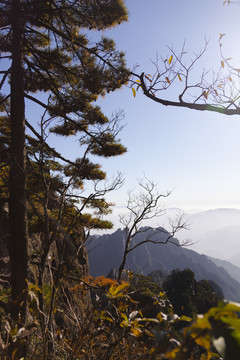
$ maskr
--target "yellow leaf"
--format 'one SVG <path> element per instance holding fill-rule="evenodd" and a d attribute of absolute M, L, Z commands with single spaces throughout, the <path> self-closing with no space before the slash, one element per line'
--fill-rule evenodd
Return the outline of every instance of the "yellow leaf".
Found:
<path fill-rule="evenodd" d="M 137 337 L 141 335 L 142 333 L 142 331 L 140 329 L 136 328 L 131 328 L 131 331 L 132 335 L 136 336 Z"/>
<path fill-rule="evenodd" d="M 141 81 L 137 79 L 136 82 L 141 83 Z"/>
<path fill-rule="evenodd" d="M 171 64 L 173 57 L 173 55 L 171 55 L 168 61 L 169 64 Z"/>
<path fill-rule="evenodd" d="M 136 90 L 132 87 L 133 96 L 136 97 Z"/>
<path fill-rule="evenodd" d="M 116 284 L 111 285 L 110 290 L 109 288 L 109 293 L 114 296 L 118 295 L 122 290 L 129 286 L 129 284 L 127 283 L 123 283 L 123 284 L 116 286 L 114 285 Z"/>
<path fill-rule="evenodd" d="M 224 61 L 222 59 L 221 64 L 222 68 L 224 68 Z"/>
<path fill-rule="evenodd" d="M 235 71 L 240 72 L 240 69 L 234 69 Z"/>
<path fill-rule="evenodd" d="M 169 85 L 170 83 L 170 81 L 168 77 L 166 77 L 166 81 L 167 81 Z"/>
<path fill-rule="evenodd" d="M 229 75 L 229 81 L 232 82 L 232 79 Z"/>
<path fill-rule="evenodd" d="M 224 34 L 219 33 L 220 38 L 219 39 L 220 41 L 222 37 L 226 35 Z"/>
<path fill-rule="evenodd" d="M 128 319 L 125 313 L 121 313 L 121 315 L 126 322 L 128 322 Z"/>
<path fill-rule="evenodd" d="M 180 75 L 178 73 L 178 77 L 181 82 L 182 82 L 182 79 Z"/>
<path fill-rule="evenodd" d="M 157 319 L 158 319 L 160 323 L 164 320 L 164 317 L 162 313 L 160 311 L 157 315 Z"/>
<path fill-rule="evenodd" d="M 166 355 L 168 359 L 176 359 L 178 356 L 181 350 L 178 348 L 171 350 L 168 352 L 164 354 Z M 181 353 L 180 356 L 181 358 Z"/>
<path fill-rule="evenodd" d="M 129 283 L 125 282 L 122 282 L 122 284 L 118 286 L 116 290 L 117 290 L 117 292 L 121 291 L 129 286 Z"/>

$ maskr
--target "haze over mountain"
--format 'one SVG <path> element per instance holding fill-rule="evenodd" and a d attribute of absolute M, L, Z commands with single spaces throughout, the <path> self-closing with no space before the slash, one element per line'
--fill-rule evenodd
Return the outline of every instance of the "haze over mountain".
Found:
<path fill-rule="evenodd" d="M 198 252 L 198 253 L 207 255 L 211 257 L 226 260 L 237 266 L 240 266 L 240 209 L 221 208 L 217 209 L 204 211 L 198 210 L 191 211 L 190 213 L 186 212 L 186 221 L 189 225 L 189 230 L 182 230 L 177 233 L 177 238 L 182 241 L 188 239 L 193 243 L 191 249 Z M 154 219 L 146 224 L 152 226 L 161 226 L 169 230 L 169 218 L 173 219 L 175 216 L 183 211 L 177 208 L 168 208 L 166 214 L 157 219 Z M 122 225 L 118 222 L 118 214 L 126 213 L 126 209 L 122 208 L 114 209 L 114 213 L 111 219 L 115 225 L 115 230 Z"/>
<path fill-rule="evenodd" d="M 188 238 L 194 243 L 191 248 L 192 250 L 217 258 L 227 260 L 238 266 L 240 263 L 240 210 L 234 209 L 218 209 L 214 210 L 210 210 L 197 213 L 188 216 L 188 222 L 190 225 L 190 230 L 178 233 L 178 238 L 181 240 Z"/>
<path fill-rule="evenodd" d="M 215 281 L 223 290 L 225 298 L 229 300 L 240 301 L 240 283 L 232 278 L 229 271 L 228 273 L 221 262 L 219 267 L 212 260 L 207 257 L 187 248 L 179 247 L 179 243 L 177 239 L 173 239 L 175 244 L 168 243 L 164 245 L 158 245 L 150 243 L 146 243 L 138 247 L 129 254 L 125 268 L 146 275 L 155 270 L 161 270 L 168 274 L 174 269 L 178 269 L 182 270 L 189 267 L 195 274 L 197 280 L 203 279 Z M 87 247 L 89 251 L 89 256 L 90 272 L 92 276 L 108 275 L 112 269 L 118 269 L 122 258 L 124 246 L 126 239 L 126 234 L 124 230 L 119 229 L 111 234 L 107 234 L 100 236 L 94 236 L 90 237 Z M 136 235 L 135 240 L 136 243 L 145 239 L 147 232 Z M 162 232 L 155 235 L 155 239 L 164 241 L 167 234 Z"/>

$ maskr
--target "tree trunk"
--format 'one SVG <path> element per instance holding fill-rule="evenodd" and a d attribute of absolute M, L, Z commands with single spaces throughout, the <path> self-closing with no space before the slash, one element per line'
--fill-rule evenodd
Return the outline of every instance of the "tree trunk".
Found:
<path fill-rule="evenodd" d="M 11 79 L 11 137 L 10 172 L 10 182 L 9 186 L 10 190 L 9 213 L 10 231 L 9 249 L 11 270 L 11 288 L 12 310 L 12 317 L 14 321 L 17 321 L 20 326 L 25 323 L 26 313 L 26 309 L 28 269 L 28 254 L 26 196 L 26 159 L 25 136 L 25 115 L 24 92 L 23 46 L 22 45 L 23 31 L 24 27 L 20 0 L 13 0 L 12 5 L 12 56 Z"/>
<path fill-rule="evenodd" d="M 120 265 L 118 271 L 118 281 L 119 283 L 122 279 L 122 276 L 126 262 L 129 251 L 129 249 L 131 242 L 132 238 L 131 237 L 131 232 L 128 232 L 127 235 L 127 237 L 124 252 L 121 264 Z"/>

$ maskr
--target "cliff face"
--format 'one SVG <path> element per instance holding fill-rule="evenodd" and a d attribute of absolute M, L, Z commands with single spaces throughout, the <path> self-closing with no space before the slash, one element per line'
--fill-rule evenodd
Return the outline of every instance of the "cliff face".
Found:
<path fill-rule="evenodd" d="M 58 239 L 57 243 L 64 244 L 65 251 L 62 255 L 62 247 L 58 248 L 55 241 L 51 246 L 47 258 L 55 260 L 48 260 L 47 265 L 54 261 L 63 255 L 66 265 L 72 269 L 77 270 L 77 274 L 85 277 L 89 277 L 89 269 L 88 254 L 84 242 L 84 231 L 82 235 L 78 240 L 70 237 Z M 9 255 L 7 246 L 8 236 L 8 219 L 7 212 L 0 210 L 0 289 L 10 287 L 10 266 Z M 39 255 L 43 249 L 43 242 L 44 240 L 42 234 L 29 234 L 29 253 L 31 257 L 29 267 L 29 281 L 38 285 L 38 271 Z M 47 269 L 44 279 L 45 283 L 50 281 L 48 270 Z M 54 268 L 57 265 L 53 264 Z"/>
<path fill-rule="evenodd" d="M 179 244 L 178 240 L 174 238 L 175 244 L 170 243 L 157 245 L 150 243 L 146 243 L 138 247 L 129 254 L 126 265 L 126 269 L 146 275 L 155 270 L 161 270 L 168 274 L 174 269 L 178 269 L 182 270 L 189 267 L 195 274 L 197 280 L 205 279 L 214 281 L 222 288 L 226 299 L 236 301 L 240 301 L 240 283 L 232 278 L 224 268 L 218 266 L 205 255 L 201 255 L 192 250 L 178 246 Z M 114 233 L 109 235 L 97 236 L 92 236 L 87 246 L 89 253 L 90 274 L 95 277 L 102 275 L 106 276 L 110 273 L 111 269 L 118 269 L 122 258 L 124 246 L 126 239 L 124 231 L 119 229 Z M 135 242 L 143 241 L 147 234 L 143 232 L 136 237 Z M 167 235 L 166 233 L 159 233 L 157 238 L 163 241 Z"/>

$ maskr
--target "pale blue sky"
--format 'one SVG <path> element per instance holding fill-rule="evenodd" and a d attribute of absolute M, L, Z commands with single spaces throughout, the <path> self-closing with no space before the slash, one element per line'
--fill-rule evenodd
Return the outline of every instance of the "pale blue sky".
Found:
<path fill-rule="evenodd" d="M 174 190 L 171 196 L 166 203 L 168 206 L 179 207 L 189 210 L 193 208 L 204 209 L 222 207 L 240 207 L 240 116 L 229 117 L 220 114 L 183 109 L 179 109 L 161 106 L 144 97 L 139 91 L 135 99 L 130 89 L 126 88 L 106 97 L 100 103 L 108 115 L 115 109 L 122 108 L 125 112 L 125 118 L 126 126 L 120 136 L 124 145 L 128 147 L 128 153 L 121 157 L 101 162 L 109 174 L 114 170 L 119 170 L 124 174 L 126 181 L 124 188 L 112 195 L 112 199 L 120 206 L 124 204 L 126 190 L 136 185 L 138 177 L 145 175 L 159 184 L 159 191 Z M 139 72 L 151 73 L 153 69 L 150 59 L 154 59 L 157 51 L 164 57 L 170 55 L 167 45 L 179 50 L 186 39 L 186 51 L 191 52 L 198 52 L 204 44 L 205 37 L 210 38 L 210 42 L 207 52 L 199 65 L 199 75 L 203 67 L 208 68 L 219 66 L 221 60 L 218 45 L 219 33 L 226 33 L 223 42 L 223 49 L 228 57 L 234 57 L 234 66 L 239 68 L 240 58 L 240 25 L 239 21 L 240 7 L 236 5 L 223 6 L 221 0 L 205 0 L 201 1 L 185 0 L 170 0 L 166 1 L 156 0 L 147 1 L 141 0 L 136 1 L 128 0 L 126 4 L 129 11 L 129 22 L 121 25 L 106 34 L 115 39 L 118 48 L 124 50 L 129 67 L 139 64 Z"/>
<path fill-rule="evenodd" d="M 124 109 L 126 126 L 120 134 L 121 141 L 128 149 L 128 153 L 122 156 L 108 159 L 96 158 L 110 176 L 119 171 L 125 176 L 125 185 L 107 198 L 119 207 L 126 205 L 127 191 L 137 185 L 137 179 L 144 175 L 158 183 L 159 191 L 174 190 L 171 196 L 166 202 L 166 206 L 182 208 L 186 210 L 226 207 L 240 208 L 240 116 L 230 117 L 215 113 L 199 112 L 192 110 L 164 107 L 144 97 L 139 90 L 135 99 L 130 88 L 126 87 L 98 101 L 109 117 L 115 110 Z M 125 51 L 127 63 L 130 68 L 138 63 L 140 72 L 151 73 L 153 69 L 150 59 L 154 60 L 157 52 L 164 57 L 170 55 L 167 45 L 173 45 L 176 50 L 180 50 L 185 39 L 188 53 L 199 51 L 203 47 L 205 38 L 211 38 L 208 50 L 199 65 L 199 76 L 203 67 L 208 68 L 219 66 L 221 60 L 218 45 L 219 33 L 226 33 L 223 42 L 223 48 L 227 56 L 234 57 L 234 67 L 240 67 L 240 7 L 236 5 L 223 6 L 223 0 L 204 0 L 200 1 L 188 0 L 127 0 L 126 4 L 129 11 L 129 21 L 104 34 L 115 40 L 118 49 Z M 62 141 L 58 138 L 51 143 L 68 156 L 76 157 L 80 154 L 76 143 L 72 138 Z M 93 33 L 93 38 L 98 34 Z M 196 76 L 198 71 L 196 66 Z"/>

